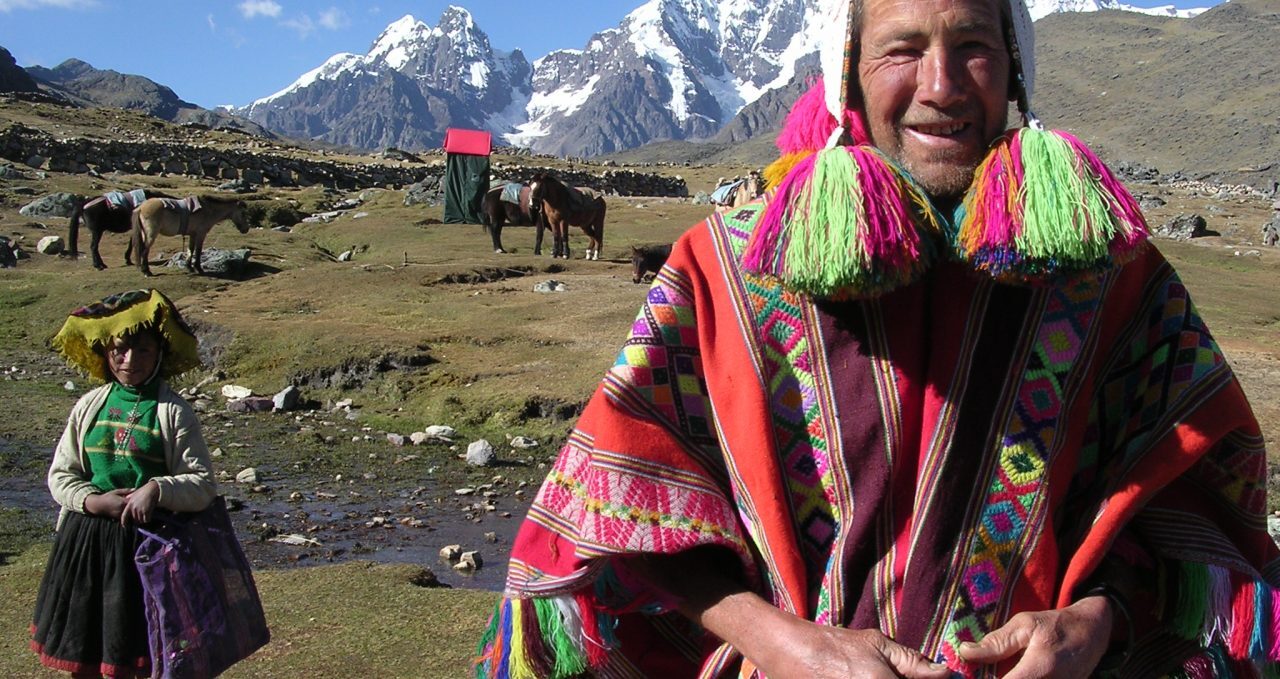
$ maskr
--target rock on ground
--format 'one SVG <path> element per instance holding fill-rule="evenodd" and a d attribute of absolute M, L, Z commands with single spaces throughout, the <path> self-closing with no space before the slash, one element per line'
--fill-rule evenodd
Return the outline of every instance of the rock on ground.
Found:
<path fill-rule="evenodd" d="M 467 449 L 466 458 L 467 463 L 473 466 L 489 466 L 495 462 L 495 453 L 494 448 L 486 439 L 480 439 L 469 444 Z"/>
<path fill-rule="evenodd" d="M 36 249 L 42 254 L 49 255 L 58 255 L 63 251 L 64 245 L 63 239 L 60 236 L 53 235 L 43 237 L 38 241 Z"/>
<path fill-rule="evenodd" d="M 201 254 L 201 262 L 203 270 L 210 274 L 221 274 L 236 275 L 240 274 L 247 268 L 252 250 L 246 249 L 227 250 L 215 248 L 204 248 Z M 189 258 L 188 254 L 183 251 L 172 256 L 166 265 L 173 268 L 186 268 Z"/>
<path fill-rule="evenodd" d="M 300 391 L 297 386 L 290 385 L 273 396 L 274 409 L 280 411 L 289 411 L 293 410 L 297 407 L 300 400 Z"/>
<path fill-rule="evenodd" d="M 1198 237 L 1205 236 L 1207 231 L 1207 224 L 1204 218 L 1196 213 L 1178 215 L 1155 229 L 1156 235 L 1177 240 L 1187 240 Z"/>
<path fill-rule="evenodd" d="M 47 217 L 58 217 L 69 218 L 74 210 L 75 203 L 83 199 L 79 196 L 65 192 L 57 192 L 40 198 L 19 209 L 21 215 L 34 218 Z"/>

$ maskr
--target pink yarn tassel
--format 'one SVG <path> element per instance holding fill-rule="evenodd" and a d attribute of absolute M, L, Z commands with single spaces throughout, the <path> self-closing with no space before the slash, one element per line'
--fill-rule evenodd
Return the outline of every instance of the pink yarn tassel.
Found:
<path fill-rule="evenodd" d="M 816 153 L 800 161 L 781 182 L 773 198 L 768 204 L 745 249 L 742 261 L 747 270 L 756 272 L 780 274 L 782 254 L 785 250 L 785 243 L 780 243 L 786 222 L 792 219 L 793 203 L 800 203 L 794 199 L 813 175 Z"/>
<path fill-rule="evenodd" d="M 1270 605 L 1269 646 L 1267 656 L 1269 660 L 1280 662 L 1280 590 L 1270 589 Z"/>
<path fill-rule="evenodd" d="M 787 115 L 782 129 L 775 141 L 775 145 L 783 154 L 818 151 L 824 148 L 836 128 L 836 119 L 826 108 L 823 77 L 818 76 L 807 91 L 798 98 Z M 866 144 L 869 139 L 861 114 L 847 108 L 844 112 L 844 126 L 855 145 Z"/>
<path fill-rule="evenodd" d="M 873 152 L 862 148 L 855 148 L 852 154 L 862 176 L 861 183 L 868 195 L 865 201 L 867 224 L 867 230 L 864 246 L 871 260 L 882 263 L 894 269 L 912 266 L 920 257 L 920 237 L 912 223 L 903 220 L 909 218 L 911 207 L 905 203 L 899 181 L 887 164 Z"/>
<path fill-rule="evenodd" d="M 1254 590 L 1255 584 L 1251 578 L 1243 577 L 1233 572 L 1231 578 L 1233 598 L 1231 609 L 1231 626 L 1226 640 L 1229 656 L 1238 659 L 1245 659 L 1249 657 L 1250 644 L 1255 620 L 1254 616 L 1255 596 Z"/>

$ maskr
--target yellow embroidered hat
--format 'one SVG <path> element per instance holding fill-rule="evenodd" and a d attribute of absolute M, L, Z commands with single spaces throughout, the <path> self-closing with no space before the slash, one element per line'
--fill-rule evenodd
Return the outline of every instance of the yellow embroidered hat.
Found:
<path fill-rule="evenodd" d="M 165 344 L 160 373 L 168 379 L 200 366 L 197 338 L 176 307 L 162 292 L 152 289 L 118 293 L 72 312 L 51 342 L 68 363 L 91 377 L 103 382 L 110 380 L 102 349 L 111 338 L 127 335 L 147 328 L 154 329 L 161 337 Z"/>

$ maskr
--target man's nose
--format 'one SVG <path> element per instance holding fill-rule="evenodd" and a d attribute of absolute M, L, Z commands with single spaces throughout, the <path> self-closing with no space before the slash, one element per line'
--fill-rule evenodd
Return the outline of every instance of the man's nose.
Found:
<path fill-rule="evenodd" d="M 920 102 L 936 107 L 946 107 L 959 101 L 964 96 L 963 85 L 962 60 L 944 48 L 928 50 L 919 63 L 917 98 Z"/>

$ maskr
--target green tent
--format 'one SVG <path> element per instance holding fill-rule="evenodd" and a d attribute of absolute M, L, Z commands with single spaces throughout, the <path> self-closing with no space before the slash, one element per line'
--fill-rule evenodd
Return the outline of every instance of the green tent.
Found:
<path fill-rule="evenodd" d="M 445 179 L 445 193 L 444 223 L 481 223 L 481 205 L 483 197 L 489 186 L 491 139 L 489 132 L 451 128 L 446 131 L 444 146 L 447 155 Z"/>

